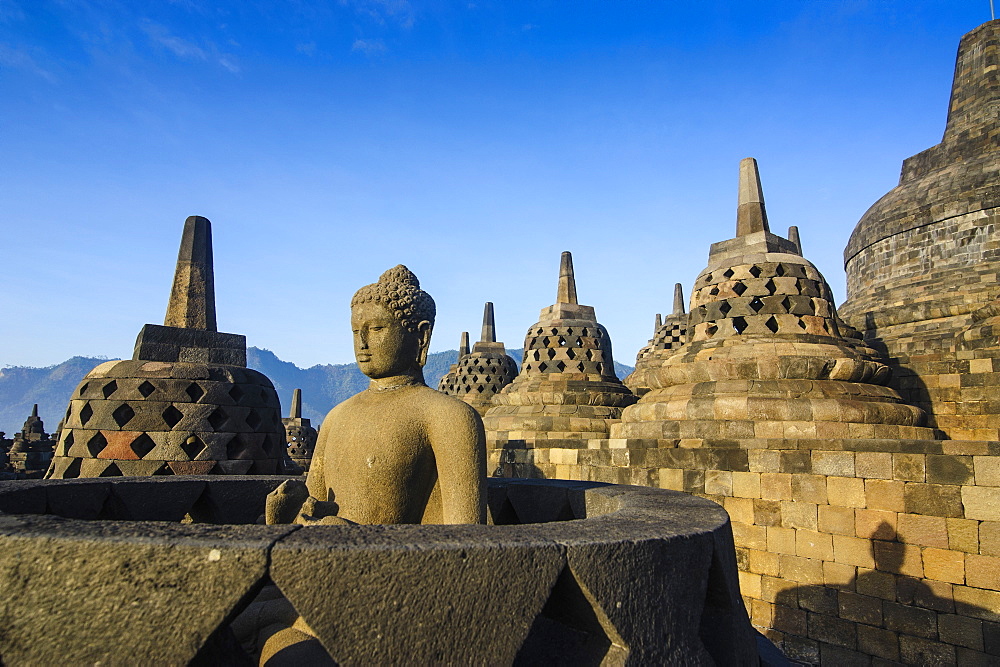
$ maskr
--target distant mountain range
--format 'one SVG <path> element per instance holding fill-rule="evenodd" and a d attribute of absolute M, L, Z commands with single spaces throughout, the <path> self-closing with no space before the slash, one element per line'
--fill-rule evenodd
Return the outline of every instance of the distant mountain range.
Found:
<path fill-rule="evenodd" d="M 67 407 L 70 396 L 85 374 L 108 359 L 85 357 L 74 357 L 60 364 L 44 368 L 10 367 L 0 369 L 0 431 L 6 432 L 8 438 L 21 429 L 34 403 L 39 404 L 39 416 L 44 420 L 47 431 L 54 432 Z M 313 426 L 318 426 L 328 411 L 335 405 L 365 388 L 368 381 L 355 364 L 317 365 L 304 369 L 280 359 L 270 350 L 251 347 L 247 350 L 248 366 L 265 374 L 274 384 L 286 415 L 294 388 L 302 389 L 303 417 L 313 420 Z M 425 380 L 429 386 L 436 387 L 440 378 L 457 359 L 457 349 L 429 354 L 424 370 Z M 633 371 L 632 367 L 615 362 L 616 372 L 621 379 Z M 523 349 L 514 349 L 507 352 L 520 365 Z"/>

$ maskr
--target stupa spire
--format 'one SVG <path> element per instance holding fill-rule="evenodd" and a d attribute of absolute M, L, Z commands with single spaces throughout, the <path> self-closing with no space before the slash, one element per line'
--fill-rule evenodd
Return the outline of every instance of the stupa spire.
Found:
<path fill-rule="evenodd" d="M 164 322 L 166 326 L 217 331 L 214 282 L 211 224 L 208 219 L 200 216 L 191 216 L 186 219 L 175 271 L 174 281 Z"/>
<path fill-rule="evenodd" d="M 802 248 L 798 228 L 797 226 L 790 226 L 788 230 L 788 240 L 795 245 L 797 250 L 798 254 L 802 255 Z"/>
<path fill-rule="evenodd" d="M 757 163 L 753 157 L 741 159 L 740 165 L 738 195 L 737 224 L 736 236 L 739 237 L 761 231 L 768 232 L 769 229 Z"/>
<path fill-rule="evenodd" d="M 459 359 L 469 354 L 470 350 L 469 337 L 469 332 L 462 332 L 460 340 L 459 353 Z"/>
<path fill-rule="evenodd" d="M 682 284 L 680 283 L 675 283 L 674 289 L 673 310 L 673 315 L 682 315 L 685 313 L 685 309 Z"/>
<path fill-rule="evenodd" d="M 38 404 L 34 404 L 32 410 L 30 417 L 34 418 L 38 418 Z"/>
<path fill-rule="evenodd" d="M 293 390 L 289 419 L 301 419 L 301 389 L 297 388 Z"/>
<path fill-rule="evenodd" d="M 571 252 L 565 250 L 561 256 L 558 290 L 556 303 L 578 304 L 576 284 Z"/>
<path fill-rule="evenodd" d="M 658 312 L 655 317 L 655 323 L 654 334 L 655 336 L 655 332 L 659 330 L 659 329 L 662 325 L 662 315 Z"/>
<path fill-rule="evenodd" d="M 494 308 L 492 302 L 485 302 L 482 329 L 480 342 L 496 342 L 495 324 L 494 317 Z"/>

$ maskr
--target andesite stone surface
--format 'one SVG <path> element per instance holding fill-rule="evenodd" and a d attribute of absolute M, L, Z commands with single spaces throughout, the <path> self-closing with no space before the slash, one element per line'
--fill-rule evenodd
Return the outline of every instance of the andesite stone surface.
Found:
<path fill-rule="evenodd" d="M 480 339 L 469 352 L 467 333 L 463 334 L 464 348 L 460 348 L 458 361 L 448 375 L 443 377 L 439 389 L 471 405 L 483 416 L 492 404 L 493 396 L 514 380 L 518 372 L 516 363 L 506 352 L 504 343 L 496 341 L 493 303 L 487 302 L 484 308 L 482 331 Z"/>

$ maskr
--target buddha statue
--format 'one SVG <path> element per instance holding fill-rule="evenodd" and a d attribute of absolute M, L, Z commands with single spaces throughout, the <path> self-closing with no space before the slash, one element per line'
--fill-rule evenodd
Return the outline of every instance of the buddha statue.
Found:
<path fill-rule="evenodd" d="M 481 418 L 470 405 L 428 387 L 422 378 L 436 309 L 432 297 L 420 288 L 418 279 L 404 266 L 400 265 L 383 273 L 378 282 L 361 288 L 352 298 L 351 313 L 355 356 L 359 367 L 371 380 L 370 387 L 333 408 L 325 418 L 306 481 L 289 480 L 269 496 L 266 513 L 267 523 L 376 524 L 485 523 L 485 437 Z"/>
<path fill-rule="evenodd" d="M 294 523 L 305 525 L 486 523 L 486 492 L 485 437 L 482 419 L 472 406 L 426 386 L 423 375 L 435 314 L 434 300 L 420 287 L 416 276 L 401 264 L 382 274 L 378 282 L 361 288 L 352 298 L 351 313 L 355 356 L 360 370 L 371 379 L 370 387 L 334 407 L 325 417 L 306 480 L 288 480 L 266 498 L 265 519 L 267 524 Z M 293 607 L 275 586 L 267 586 L 231 627 L 243 647 L 264 665 L 331 664 L 328 655 Z"/>

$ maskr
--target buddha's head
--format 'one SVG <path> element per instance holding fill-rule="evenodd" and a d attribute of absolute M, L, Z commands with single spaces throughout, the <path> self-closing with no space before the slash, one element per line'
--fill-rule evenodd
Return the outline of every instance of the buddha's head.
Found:
<path fill-rule="evenodd" d="M 402 264 L 382 273 L 377 283 L 364 286 L 356 292 L 351 303 L 351 319 L 356 360 L 363 373 L 373 379 L 403 375 L 422 375 L 421 368 L 425 365 L 435 314 L 435 304 L 430 295 L 420 289 L 418 278 Z"/>

